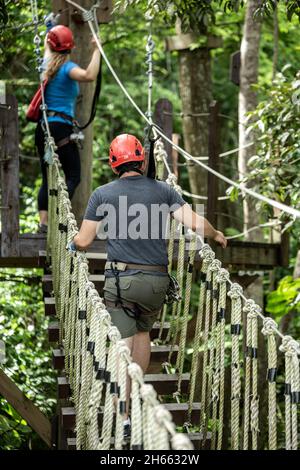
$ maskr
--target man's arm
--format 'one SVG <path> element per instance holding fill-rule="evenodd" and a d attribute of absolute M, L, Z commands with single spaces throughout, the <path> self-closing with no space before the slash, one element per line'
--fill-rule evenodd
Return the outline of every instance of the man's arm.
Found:
<path fill-rule="evenodd" d="M 179 208 L 175 211 L 173 213 L 174 218 L 179 222 L 191 229 L 203 237 L 211 238 L 218 243 L 225 249 L 227 245 L 227 241 L 223 233 L 215 229 L 205 218 L 200 216 L 190 208 L 189 204 L 185 204 Z"/>
<path fill-rule="evenodd" d="M 89 220 L 84 219 L 78 234 L 75 236 L 73 241 L 75 245 L 78 250 L 86 250 L 94 240 L 96 236 L 96 232 L 99 222 L 95 221 Z"/>

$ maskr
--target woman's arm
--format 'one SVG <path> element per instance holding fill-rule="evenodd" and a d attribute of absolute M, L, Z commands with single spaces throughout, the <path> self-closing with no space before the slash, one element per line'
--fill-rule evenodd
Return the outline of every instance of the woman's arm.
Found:
<path fill-rule="evenodd" d="M 207 237 L 212 239 L 218 243 L 225 249 L 227 245 L 227 241 L 223 233 L 215 229 L 205 218 L 200 216 L 190 208 L 189 204 L 184 204 L 184 205 L 175 211 L 174 211 L 173 215 L 176 220 L 194 231 L 203 237 Z"/>
<path fill-rule="evenodd" d="M 91 60 L 86 70 L 80 67 L 73 67 L 69 73 L 70 78 L 77 81 L 82 82 L 91 82 L 95 80 L 96 79 L 99 72 L 100 64 L 101 57 L 99 49 L 94 45 L 96 45 L 94 40 L 92 40 L 92 44 L 93 44 L 95 48 L 93 52 Z"/>

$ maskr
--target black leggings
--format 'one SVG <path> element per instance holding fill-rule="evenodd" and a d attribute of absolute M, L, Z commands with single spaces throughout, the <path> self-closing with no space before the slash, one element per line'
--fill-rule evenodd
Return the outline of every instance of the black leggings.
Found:
<path fill-rule="evenodd" d="M 72 198 L 76 188 L 80 182 L 80 175 L 81 171 L 80 164 L 80 158 L 78 148 L 75 142 L 71 142 L 59 148 L 58 147 L 57 152 L 66 178 L 66 182 L 70 199 Z M 48 211 L 48 196 L 47 173 L 47 164 L 44 160 L 44 133 L 40 122 L 36 127 L 35 138 L 35 144 L 38 150 L 41 165 L 42 175 L 42 185 L 39 191 L 38 198 L 38 207 L 39 211 L 44 210 Z M 49 124 L 51 133 L 56 143 L 68 136 L 74 131 L 71 125 L 58 122 L 50 122 Z"/>

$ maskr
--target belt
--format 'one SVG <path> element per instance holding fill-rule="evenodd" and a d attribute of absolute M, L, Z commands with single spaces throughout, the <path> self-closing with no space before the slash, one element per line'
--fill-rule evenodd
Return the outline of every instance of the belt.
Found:
<path fill-rule="evenodd" d="M 53 117 L 57 116 L 67 120 L 71 122 L 72 125 L 75 122 L 73 118 L 73 117 L 70 116 L 62 112 L 57 111 L 53 111 L 49 110 L 47 112 L 47 116 L 52 117 Z"/>
<path fill-rule="evenodd" d="M 105 264 L 105 270 L 108 270 L 115 269 L 118 271 L 126 271 L 127 269 L 140 270 L 146 271 L 157 272 L 167 273 L 168 271 L 166 266 L 160 265 L 147 265 L 139 264 L 127 263 L 111 261 L 107 261 Z"/>
<path fill-rule="evenodd" d="M 56 141 L 56 146 L 59 148 L 63 146 L 69 144 L 71 140 L 69 135 L 68 137 L 65 138 L 60 140 L 57 143 Z"/>

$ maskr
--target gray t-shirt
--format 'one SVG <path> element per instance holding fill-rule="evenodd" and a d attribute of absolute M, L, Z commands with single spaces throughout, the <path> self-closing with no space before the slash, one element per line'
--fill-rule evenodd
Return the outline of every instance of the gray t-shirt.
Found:
<path fill-rule="evenodd" d="M 107 246 L 108 260 L 129 263 L 151 265 L 168 265 L 166 236 L 169 214 L 185 204 L 183 198 L 167 183 L 151 179 L 144 176 L 139 175 L 120 178 L 98 188 L 91 195 L 85 214 L 84 219 L 95 221 L 102 221 L 100 238 L 107 238 Z M 99 236 L 99 229 L 97 235 Z"/>

